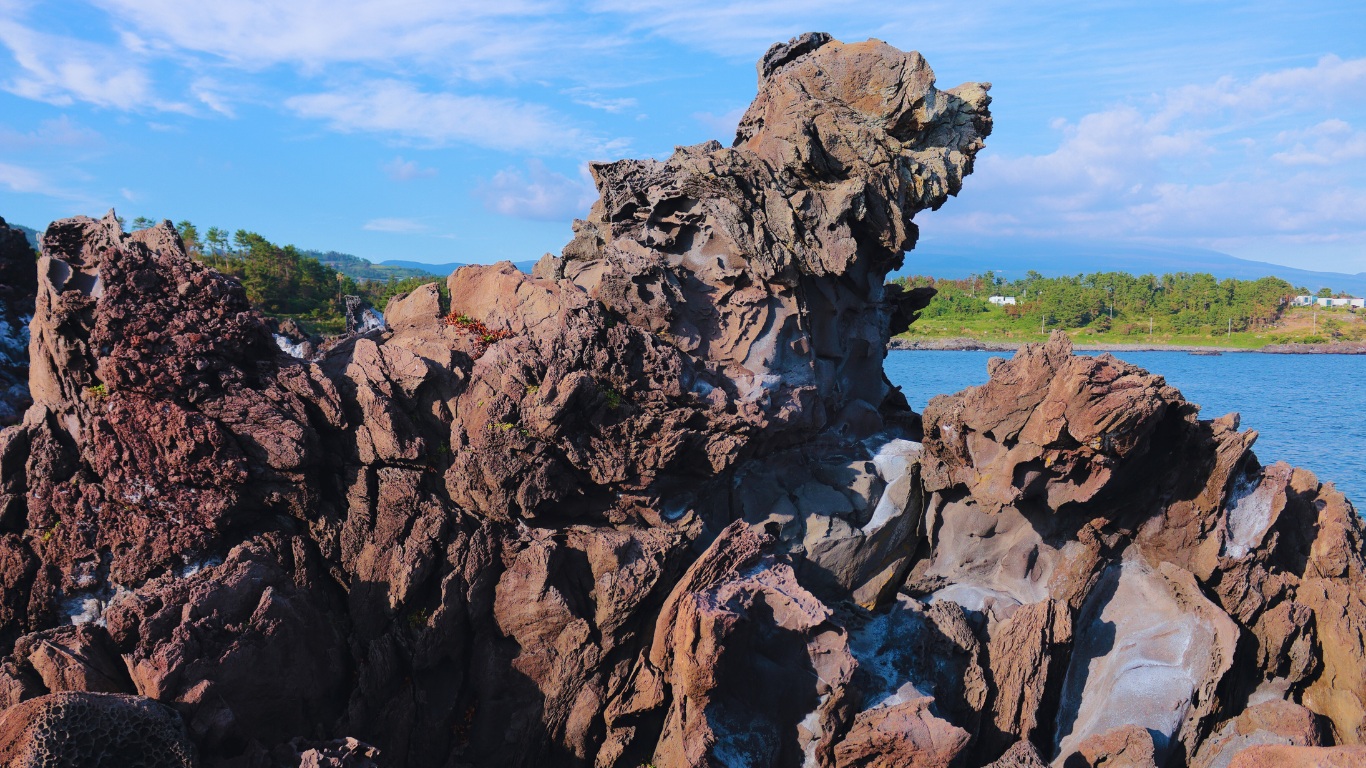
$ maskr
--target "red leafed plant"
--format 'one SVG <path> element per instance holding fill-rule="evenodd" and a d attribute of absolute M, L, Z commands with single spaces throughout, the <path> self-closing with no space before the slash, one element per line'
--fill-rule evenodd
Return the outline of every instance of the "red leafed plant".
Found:
<path fill-rule="evenodd" d="M 445 324 L 478 337 L 478 348 L 476 358 L 482 355 L 489 345 L 513 335 L 508 331 L 502 330 L 495 331 L 488 328 L 485 324 L 466 315 L 451 312 L 445 319 Z"/>

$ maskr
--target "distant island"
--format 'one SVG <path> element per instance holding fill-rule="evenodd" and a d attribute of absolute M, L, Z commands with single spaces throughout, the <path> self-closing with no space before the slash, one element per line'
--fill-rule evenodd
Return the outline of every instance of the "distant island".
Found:
<path fill-rule="evenodd" d="M 1146 274 L 1137 276 L 1121 272 L 1104 272 L 1068 277 L 1049 277 L 1030 271 L 1023 280 L 1007 281 L 990 272 L 958 281 L 919 276 L 894 280 L 905 288 L 932 287 L 937 292 L 908 331 L 893 339 L 893 347 L 919 349 L 1011 349 L 1020 344 L 1039 341 L 1055 330 L 1066 331 L 1080 348 L 1181 348 L 1193 350 L 1366 351 L 1366 312 L 1361 311 L 1362 300 L 1325 288 L 1313 292 L 1272 276 L 1254 280 L 1222 279 L 1203 273 Z"/>

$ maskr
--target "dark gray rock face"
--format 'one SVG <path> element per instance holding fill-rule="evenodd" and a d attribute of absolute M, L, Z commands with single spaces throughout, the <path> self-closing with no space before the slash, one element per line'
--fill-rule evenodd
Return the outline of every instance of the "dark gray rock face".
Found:
<path fill-rule="evenodd" d="M 37 284 L 36 256 L 23 231 L 7 226 L 4 220 L 0 218 L 0 427 L 17 422 L 31 402 L 28 390 L 28 324 L 33 315 Z"/>

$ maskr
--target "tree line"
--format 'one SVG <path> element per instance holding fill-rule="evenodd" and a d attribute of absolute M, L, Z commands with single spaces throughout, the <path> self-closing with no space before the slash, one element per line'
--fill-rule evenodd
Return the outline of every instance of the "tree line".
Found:
<path fill-rule="evenodd" d="M 938 291 L 921 316 L 932 318 L 969 318 L 998 310 L 1013 319 L 1028 319 L 1041 326 L 1066 329 L 1090 328 L 1097 331 L 1146 332 L 1151 327 L 1183 335 L 1212 330 L 1248 331 L 1276 323 L 1292 296 L 1308 292 L 1279 278 L 1266 277 L 1255 280 L 1219 279 L 1208 273 L 1147 274 L 1136 276 L 1118 271 L 1049 278 L 1030 270 L 1023 279 L 1008 280 L 989 271 L 960 281 L 918 276 L 896 279 L 902 286 L 931 286 Z M 992 295 L 1013 297 L 1016 303 L 995 308 L 988 300 Z"/>
<path fill-rule="evenodd" d="M 431 277 L 379 280 L 356 280 L 292 245 L 278 246 L 258 233 L 243 229 L 231 232 L 215 226 L 202 230 L 188 219 L 174 224 L 190 257 L 220 272 L 238 279 L 254 307 L 269 316 L 299 320 L 317 332 L 338 332 L 344 325 L 344 295 L 357 295 L 366 298 L 374 306 L 382 310 L 392 296 L 412 290 L 422 284 L 441 281 Z M 134 230 L 152 226 L 156 222 L 140 216 L 131 223 Z"/>

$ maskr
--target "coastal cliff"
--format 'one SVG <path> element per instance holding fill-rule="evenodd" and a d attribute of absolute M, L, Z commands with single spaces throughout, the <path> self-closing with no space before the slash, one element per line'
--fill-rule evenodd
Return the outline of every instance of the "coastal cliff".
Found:
<path fill-rule="evenodd" d="M 0 759 L 14 764 L 95 764 L 97 754 L 148 766 L 1041 766 L 1228 766 L 1360 759 L 1366 734 L 1366 575 L 1360 518 L 1344 496 L 1303 470 L 1258 461 L 1235 415 L 1209 421 L 1161 378 L 1108 356 L 1076 357 L 1063 334 L 993 364 L 990 382 L 912 410 L 881 371 L 889 337 L 905 329 L 930 295 L 885 284 L 917 238 L 913 216 L 957 194 L 992 126 L 985 83 L 940 91 L 925 59 L 876 41 L 847 44 L 813 33 L 773 46 L 758 64 L 759 90 L 729 149 L 715 142 L 680 148 L 668 159 L 592 165 L 600 198 L 562 253 L 523 275 L 510 264 L 464 267 L 448 277 L 448 304 L 432 284 L 391 300 L 383 327 L 352 335 L 311 362 L 284 355 L 238 283 L 192 261 L 169 223 L 126 235 L 113 216 L 56 221 L 44 234 L 29 345 L 31 408 L 0 440 Z"/>

